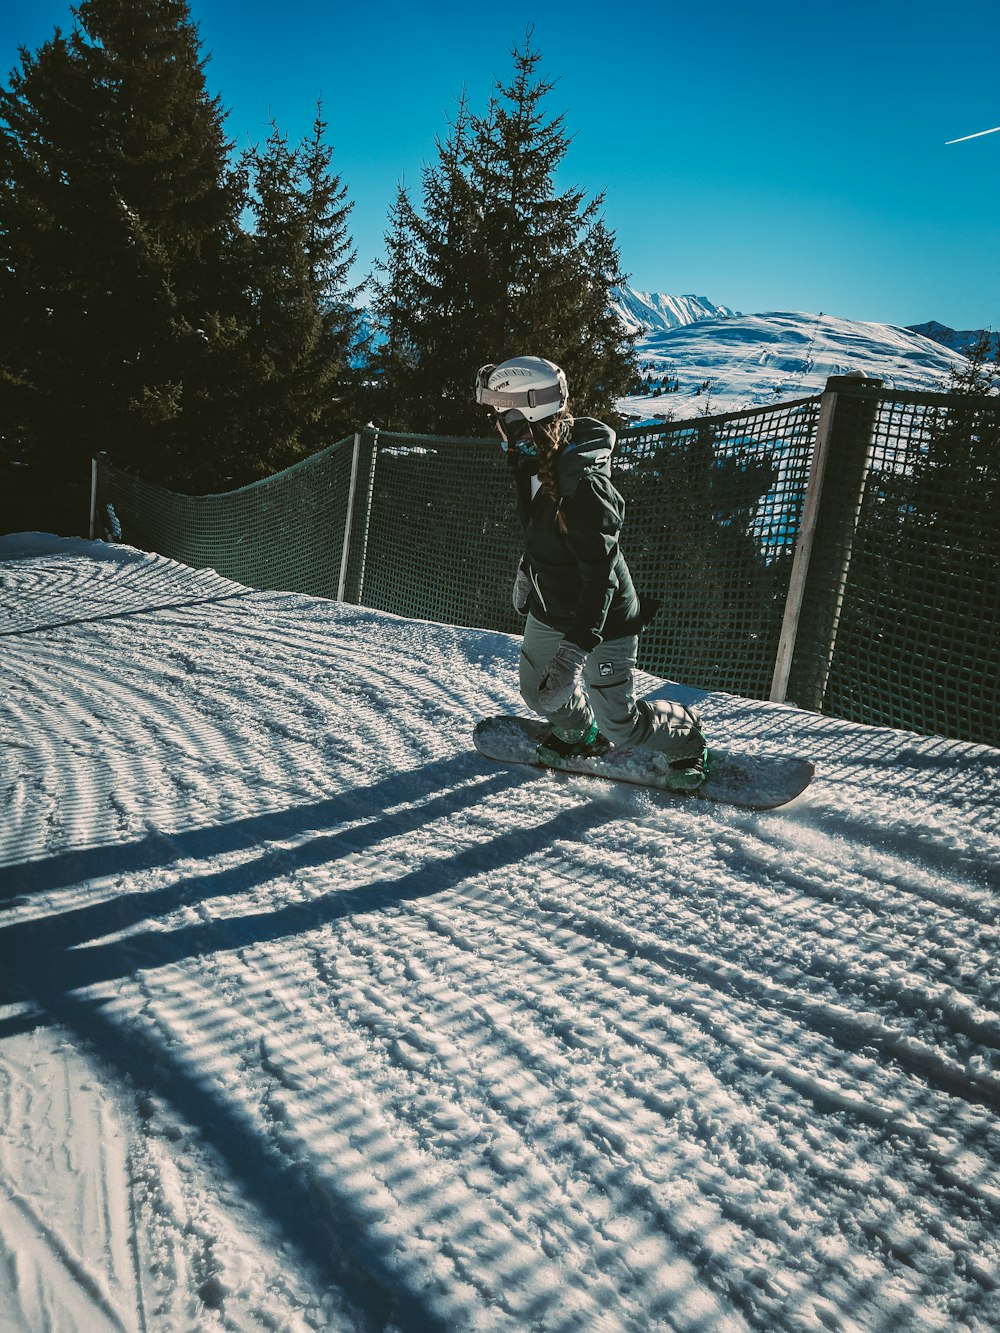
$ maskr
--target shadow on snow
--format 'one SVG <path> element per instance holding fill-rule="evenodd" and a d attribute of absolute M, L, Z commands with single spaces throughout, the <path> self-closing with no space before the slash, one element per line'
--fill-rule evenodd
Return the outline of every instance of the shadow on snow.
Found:
<path fill-rule="evenodd" d="M 319 1182 L 285 1155 L 245 1112 L 162 1043 L 148 1042 L 139 1031 L 110 1017 L 101 999 L 79 993 L 81 988 L 120 980 L 183 960 L 272 942 L 456 888 L 466 880 L 510 866 L 561 836 L 577 838 L 608 818 L 608 801 L 596 798 L 530 827 L 510 829 L 491 839 L 405 871 L 266 912 L 167 930 L 149 930 L 115 942 L 89 943 L 187 905 L 253 890 L 282 871 L 272 847 L 243 864 L 208 874 L 188 876 L 167 887 L 119 895 L 111 900 L 0 928 L 0 1003 L 29 1002 L 37 1011 L 0 1020 L 0 1039 L 50 1021 L 76 1033 L 108 1068 L 174 1106 L 219 1155 L 248 1198 L 275 1223 L 324 1284 L 336 1283 L 374 1327 L 391 1320 L 401 1330 L 445 1330 L 431 1297 L 394 1266 L 393 1238 L 374 1235 L 348 1193 L 338 1189 L 330 1172 Z M 73 851 L 21 866 L 19 894 L 40 893 L 95 878 L 127 876 L 181 861 L 249 850 L 271 840 L 307 835 L 289 854 L 294 870 L 328 863 L 343 855 L 360 853 L 541 776 L 524 770 L 481 770 L 475 758 L 463 755 L 317 802 L 169 835 L 153 834 L 133 844 Z M 339 830 L 333 826 L 360 819 L 371 821 Z M 401 779 L 405 780 L 405 809 L 400 806 Z"/>

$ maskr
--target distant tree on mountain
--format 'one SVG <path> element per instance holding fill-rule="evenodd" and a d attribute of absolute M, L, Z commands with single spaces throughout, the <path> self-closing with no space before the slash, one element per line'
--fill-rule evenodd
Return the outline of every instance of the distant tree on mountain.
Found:
<path fill-rule="evenodd" d="M 947 389 L 952 394 L 986 395 L 1000 393 L 1000 344 L 991 329 L 984 329 L 977 334 L 971 344 L 966 348 L 964 364 L 953 367 L 949 375 Z"/>
<path fill-rule="evenodd" d="M 587 203 L 581 190 L 556 191 L 554 175 L 570 144 L 562 116 L 548 118 L 542 105 L 553 84 L 537 75 L 540 55 L 531 48 L 530 32 L 523 48 L 514 48 L 512 81 L 496 85 L 485 115 L 473 115 L 463 94 L 447 138 L 437 141 L 437 160 L 424 171 L 421 208 L 400 193 L 387 237 L 388 258 L 376 280 L 374 305 L 392 352 L 383 364 L 385 382 L 381 391 L 388 424 L 438 432 L 483 433 L 483 416 L 471 399 L 471 379 L 478 365 L 524 352 L 549 357 L 563 366 L 569 378 L 574 409 L 614 416 L 614 400 L 626 391 L 636 371 L 632 341 L 608 307 L 611 288 L 623 281 L 615 239 L 601 218 L 602 195 Z"/>

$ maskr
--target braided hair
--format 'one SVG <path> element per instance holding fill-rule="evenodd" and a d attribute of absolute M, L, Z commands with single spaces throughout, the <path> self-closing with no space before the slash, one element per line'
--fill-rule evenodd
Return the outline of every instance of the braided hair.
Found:
<path fill-rule="evenodd" d="M 557 415 L 529 425 L 530 434 L 537 450 L 539 482 L 551 497 L 556 507 L 556 520 L 560 531 L 565 531 L 565 521 L 561 507 L 562 498 L 558 485 L 557 469 L 559 455 L 569 440 L 574 419 L 569 412 L 568 407 L 564 406 Z"/>

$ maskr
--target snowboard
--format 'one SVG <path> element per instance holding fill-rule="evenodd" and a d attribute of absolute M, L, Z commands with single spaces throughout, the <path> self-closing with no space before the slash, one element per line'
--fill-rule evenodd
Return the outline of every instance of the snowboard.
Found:
<path fill-rule="evenodd" d="M 562 760 L 557 768 L 539 763 L 535 750 L 547 727 L 543 721 L 516 716 L 503 715 L 484 718 L 475 727 L 473 737 L 475 748 L 487 758 L 502 762 L 528 765 L 543 769 L 630 783 L 661 790 L 678 799 L 722 802 L 750 809 L 774 809 L 791 801 L 805 790 L 815 773 L 811 761 L 792 755 L 750 754 L 723 748 L 710 750 L 709 774 L 705 782 L 691 792 L 677 792 L 667 787 L 665 777 L 650 765 L 649 752 L 612 749 L 602 756 Z"/>

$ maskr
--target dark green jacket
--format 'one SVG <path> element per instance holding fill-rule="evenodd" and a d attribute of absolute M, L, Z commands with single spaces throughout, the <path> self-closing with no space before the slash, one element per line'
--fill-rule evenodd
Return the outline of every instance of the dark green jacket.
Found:
<path fill-rule="evenodd" d="M 605 424 L 590 418 L 574 419 L 570 441 L 559 454 L 557 468 L 558 504 L 542 486 L 532 498 L 530 481 L 536 470 L 536 463 L 513 453 L 509 455 L 516 476 L 519 514 L 524 534 L 524 557 L 521 564 L 533 582 L 529 609 L 539 619 L 562 632 L 567 639 L 589 651 L 602 641 L 638 632 L 642 624 L 639 601 L 618 542 L 624 518 L 624 501 L 612 484 L 610 460 L 615 443 L 615 433 Z M 564 528 L 558 522 L 561 512 Z"/>

